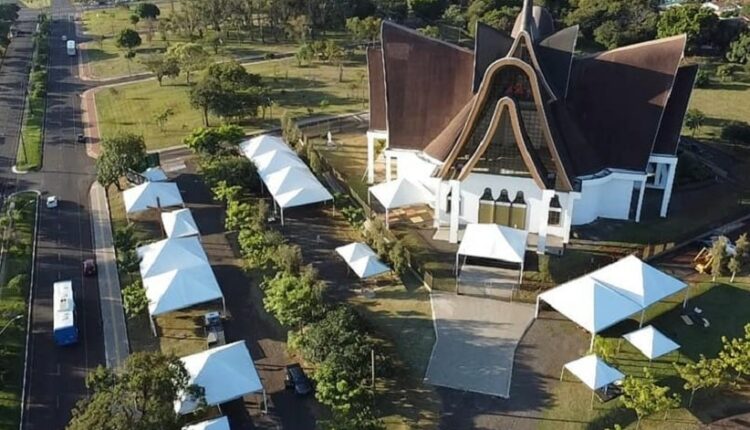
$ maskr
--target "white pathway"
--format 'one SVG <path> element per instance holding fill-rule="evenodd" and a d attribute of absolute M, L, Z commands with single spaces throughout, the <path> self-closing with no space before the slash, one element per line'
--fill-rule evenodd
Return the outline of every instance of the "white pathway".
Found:
<path fill-rule="evenodd" d="M 523 303 L 510 303 L 495 299 L 457 295 L 453 293 L 434 291 L 431 296 L 436 333 L 436 340 L 424 380 L 429 384 L 508 398 L 510 394 L 511 378 L 516 347 L 533 320 L 535 306 Z"/>

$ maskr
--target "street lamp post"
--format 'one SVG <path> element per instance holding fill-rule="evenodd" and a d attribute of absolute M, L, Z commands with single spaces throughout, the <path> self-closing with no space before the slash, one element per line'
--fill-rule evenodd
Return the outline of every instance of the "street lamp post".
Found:
<path fill-rule="evenodd" d="M 21 319 L 23 316 L 22 314 L 19 314 L 17 315 L 8 321 L 8 322 L 0 331 L 0 335 L 2 335 L 7 328 L 14 322 L 17 320 Z"/>

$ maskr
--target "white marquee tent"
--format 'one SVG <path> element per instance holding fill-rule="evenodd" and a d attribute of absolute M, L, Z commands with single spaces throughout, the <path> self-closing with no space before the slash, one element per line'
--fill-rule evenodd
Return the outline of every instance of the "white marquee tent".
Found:
<path fill-rule="evenodd" d="M 231 430 L 229 424 L 227 417 L 221 417 L 219 418 L 200 422 L 195 424 L 182 427 L 182 430 Z"/>
<path fill-rule="evenodd" d="M 348 265 L 357 275 L 361 279 L 372 277 L 389 272 L 390 268 L 383 263 L 378 259 L 377 255 L 370 247 L 363 243 L 356 242 L 336 248 L 336 252 L 343 258 Z"/>
<path fill-rule="evenodd" d="M 673 341 L 651 325 L 649 325 L 636 331 L 623 335 L 624 338 L 647 357 L 651 360 L 667 354 L 680 348 L 680 345 Z"/>
<path fill-rule="evenodd" d="M 281 138 L 265 135 L 261 135 L 244 142 L 240 146 L 242 153 L 255 164 L 261 179 L 272 196 L 275 205 L 280 206 L 282 227 L 284 224 L 284 209 L 294 207 L 334 200 L 333 196 L 317 179 L 307 167 L 299 158 L 284 142 Z"/>
<path fill-rule="evenodd" d="M 151 315 L 155 316 L 190 307 L 198 304 L 220 299 L 224 302 L 223 294 L 210 265 L 206 264 L 184 268 L 179 268 L 156 275 L 143 278 L 143 283 L 149 302 L 148 308 Z"/>
<path fill-rule="evenodd" d="M 172 238 L 166 239 L 150 244 L 138 247 L 136 251 L 140 259 L 140 270 L 141 276 L 145 278 L 171 271 L 175 269 L 193 267 L 208 264 L 208 259 L 197 237 L 188 237 L 186 238 Z"/>
<path fill-rule="evenodd" d="M 206 404 L 210 406 L 219 405 L 243 397 L 248 394 L 263 392 L 263 404 L 266 406 L 265 391 L 248 349 L 244 341 L 238 341 L 181 358 L 189 376 L 189 383 L 204 387 Z M 183 394 L 182 398 L 175 402 L 175 411 L 182 415 L 192 412 L 198 406 L 194 400 Z"/>
<path fill-rule="evenodd" d="M 430 203 L 434 198 L 428 190 L 421 184 L 409 178 L 400 178 L 395 180 L 375 185 L 369 188 L 369 194 L 373 195 L 382 204 L 385 209 L 385 216 L 386 226 L 389 227 L 389 210 L 397 208 Z"/>
<path fill-rule="evenodd" d="M 167 181 L 167 175 L 161 167 L 150 167 L 140 174 L 148 181 L 151 182 L 160 182 Z"/>
<path fill-rule="evenodd" d="M 587 275 L 604 283 L 618 292 L 645 308 L 665 298 L 686 289 L 685 302 L 687 298 L 687 284 L 645 263 L 632 254 Z"/>
<path fill-rule="evenodd" d="M 194 236 L 199 236 L 199 231 L 197 225 L 192 215 L 191 211 L 187 208 L 183 208 L 175 211 L 167 212 L 163 212 L 161 215 L 162 223 L 168 238 L 176 238 Z"/>
<path fill-rule="evenodd" d="M 593 396 L 595 391 L 610 384 L 623 379 L 624 375 L 618 370 L 608 365 L 597 356 L 592 354 L 570 362 L 564 365 L 561 374 L 560 380 L 562 381 L 565 368 L 592 390 L 592 406 L 593 404 Z"/>
<path fill-rule="evenodd" d="M 544 301 L 568 318 L 591 333 L 591 347 L 593 347 L 594 338 L 596 334 L 613 325 L 628 318 L 642 309 L 638 304 L 597 280 L 587 276 L 583 276 L 556 287 L 537 296 L 536 317 L 538 317 L 540 301 Z"/>
<path fill-rule="evenodd" d="M 144 183 L 126 190 L 123 193 L 123 200 L 127 214 L 137 213 L 154 208 L 160 208 L 176 206 L 184 206 L 183 200 L 179 190 L 176 184 L 168 182 L 144 182 Z"/>

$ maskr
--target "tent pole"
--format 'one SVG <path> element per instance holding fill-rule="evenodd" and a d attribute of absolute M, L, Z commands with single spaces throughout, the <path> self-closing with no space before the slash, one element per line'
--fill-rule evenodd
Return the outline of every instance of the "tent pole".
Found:
<path fill-rule="evenodd" d="M 280 208 L 281 216 L 281 226 L 284 227 L 284 208 L 282 207 Z"/>
<path fill-rule="evenodd" d="M 560 379 L 561 383 L 563 380 L 563 379 L 565 367 L 563 366 L 561 370 Z"/>
<path fill-rule="evenodd" d="M 594 402 L 595 390 L 592 390 L 591 401 L 590 405 L 590 409 L 593 410 Z"/>
<path fill-rule="evenodd" d="M 639 328 L 642 328 L 644 320 L 645 314 L 645 309 L 646 308 L 642 309 L 641 314 L 639 325 Z"/>
<path fill-rule="evenodd" d="M 222 300 L 223 312 L 226 316 L 226 308 L 225 299 L 223 295 L 222 296 Z"/>
<path fill-rule="evenodd" d="M 458 275 L 458 268 L 459 254 L 457 253 L 456 255 L 454 267 L 454 272 L 457 277 Z"/>
<path fill-rule="evenodd" d="M 592 333 L 590 344 L 590 347 L 589 352 L 593 351 L 594 346 L 594 342 L 596 334 L 594 333 Z"/>
<path fill-rule="evenodd" d="M 157 337 L 157 333 L 155 325 L 154 317 L 150 315 L 149 314 L 149 319 L 152 330 L 154 336 Z"/>
<path fill-rule="evenodd" d="M 536 298 L 536 302 L 535 315 L 534 319 L 537 319 L 539 315 L 540 298 L 538 295 Z"/>
<path fill-rule="evenodd" d="M 685 297 L 683 303 L 683 309 L 685 309 L 686 308 L 689 296 L 690 285 L 688 282 L 686 289 Z"/>
<path fill-rule="evenodd" d="M 264 404 L 263 410 L 266 415 L 268 413 L 267 398 L 266 391 L 264 387 L 263 389 L 263 406 Z"/>
<path fill-rule="evenodd" d="M 386 227 L 389 231 L 389 211 L 386 207 L 385 214 Z"/>

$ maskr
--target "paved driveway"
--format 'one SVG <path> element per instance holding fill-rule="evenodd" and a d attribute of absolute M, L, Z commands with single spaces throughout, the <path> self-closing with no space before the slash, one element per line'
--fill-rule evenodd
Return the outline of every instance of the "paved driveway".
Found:
<path fill-rule="evenodd" d="M 508 398 L 510 394 L 510 387 L 515 351 L 518 344 L 534 318 L 534 307 L 528 304 L 518 303 L 509 303 L 493 299 L 473 297 L 436 291 L 432 295 L 432 304 L 437 334 L 436 341 L 428 367 L 425 382 L 435 385 Z"/>

